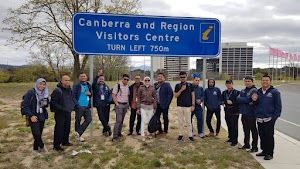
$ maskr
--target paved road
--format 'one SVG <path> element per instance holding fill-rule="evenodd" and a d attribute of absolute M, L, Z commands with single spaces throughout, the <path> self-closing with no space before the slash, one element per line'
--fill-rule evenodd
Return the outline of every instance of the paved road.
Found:
<path fill-rule="evenodd" d="M 275 127 L 275 129 L 299 141 L 300 141 L 300 84 L 292 84 L 288 85 L 284 85 L 275 87 L 281 92 L 282 102 L 283 107 L 281 116 L 277 121 Z M 217 84 L 215 85 L 221 89 L 221 91 L 222 91 L 226 89 L 225 85 L 223 84 Z M 244 86 L 234 86 L 235 89 L 240 90 L 244 88 Z M 171 85 L 173 89 L 174 90 L 176 82 L 171 82 Z"/>

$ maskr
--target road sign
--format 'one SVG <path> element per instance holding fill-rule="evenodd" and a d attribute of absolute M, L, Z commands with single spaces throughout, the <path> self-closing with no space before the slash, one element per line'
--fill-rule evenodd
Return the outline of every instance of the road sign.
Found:
<path fill-rule="evenodd" d="M 88 13 L 78 13 L 73 16 L 73 47 L 74 51 L 80 54 L 111 55 L 135 55 L 166 56 L 195 57 L 216 57 L 219 53 L 221 37 L 220 24 L 219 20 L 208 18 L 182 17 L 150 16 L 142 15 L 124 15 L 110 14 Z"/>

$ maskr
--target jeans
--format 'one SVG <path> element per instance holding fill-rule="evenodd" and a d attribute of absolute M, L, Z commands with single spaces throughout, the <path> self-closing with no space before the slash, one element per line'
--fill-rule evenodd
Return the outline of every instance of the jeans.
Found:
<path fill-rule="evenodd" d="M 157 109 L 155 115 L 156 115 L 160 118 L 162 112 L 163 114 L 164 125 L 164 129 L 163 131 L 161 127 L 160 126 L 159 132 L 163 132 L 164 131 L 166 133 L 168 133 L 169 120 L 168 117 L 168 108 L 166 109 L 162 109 L 159 103 L 157 106 Z"/>
<path fill-rule="evenodd" d="M 203 111 L 200 105 L 198 108 L 197 106 L 193 112 L 192 111 L 191 118 L 191 123 L 194 115 L 195 115 L 197 119 L 197 124 L 198 134 L 203 134 Z"/>
<path fill-rule="evenodd" d="M 90 108 L 86 107 L 83 107 L 79 106 L 75 111 L 75 131 L 79 133 L 80 137 L 81 136 L 89 125 L 92 120 L 92 118 Z M 83 116 L 84 117 L 84 121 L 81 125 L 81 120 Z"/>
<path fill-rule="evenodd" d="M 30 122 L 32 121 L 29 118 L 29 123 L 31 128 L 32 134 L 34 139 L 33 150 L 38 150 L 38 148 L 43 148 L 44 146 L 44 144 L 42 140 L 42 134 L 44 126 L 45 121 Z"/>
<path fill-rule="evenodd" d="M 212 128 L 211 121 L 213 115 L 215 112 L 215 115 L 217 119 L 216 129 L 216 133 L 219 133 L 220 132 L 221 120 L 220 113 L 220 109 L 216 109 L 218 110 L 210 111 L 212 110 L 207 110 L 206 122 L 209 130 L 212 133 L 214 133 L 214 129 Z"/>
<path fill-rule="evenodd" d="M 151 119 L 153 115 L 153 109 L 151 110 L 145 110 L 141 108 L 140 110 L 141 112 L 141 135 L 144 136 L 145 136 L 145 131 L 144 133 L 145 129 L 145 125 L 147 117 L 147 113 L 148 115 L 148 121 L 147 119 L 148 123 Z"/>

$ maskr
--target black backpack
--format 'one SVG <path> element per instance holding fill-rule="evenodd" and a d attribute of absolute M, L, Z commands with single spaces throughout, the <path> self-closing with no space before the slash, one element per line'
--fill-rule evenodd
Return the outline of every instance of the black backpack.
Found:
<path fill-rule="evenodd" d="M 150 133 L 154 133 L 154 132 L 158 131 L 161 126 L 160 118 L 156 115 L 153 115 L 153 116 L 149 122 L 148 126 L 148 130 Z"/>
<path fill-rule="evenodd" d="M 21 114 L 22 116 L 26 116 L 26 112 L 24 110 L 24 98 L 27 93 L 30 92 L 32 93 L 32 95 L 30 99 L 30 105 L 31 105 L 33 98 L 34 100 L 35 93 L 35 89 L 33 88 L 29 90 L 28 90 L 26 94 L 23 95 L 22 100 L 20 106 L 21 110 Z"/>

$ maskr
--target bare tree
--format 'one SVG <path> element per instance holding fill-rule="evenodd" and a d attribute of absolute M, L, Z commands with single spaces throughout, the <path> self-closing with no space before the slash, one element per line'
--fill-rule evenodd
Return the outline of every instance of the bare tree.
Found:
<path fill-rule="evenodd" d="M 9 41 L 10 44 L 20 44 L 20 46 L 28 45 L 32 46 L 44 44 L 46 42 L 49 44 L 58 44 L 66 46 L 72 55 L 74 60 L 73 71 L 74 77 L 77 77 L 78 73 L 84 69 L 88 60 L 88 56 L 84 56 L 80 61 L 80 56 L 72 49 L 72 17 L 75 13 L 82 12 L 92 12 L 97 13 L 101 12 L 123 14 L 135 14 L 140 13 L 140 0 L 66 0 L 27 0 L 22 6 L 17 9 L 9 9 L 9 14 L 2 22 L 7 26 L 2 29 L 7 30 L 13 33 L 14 35 Z"/>

